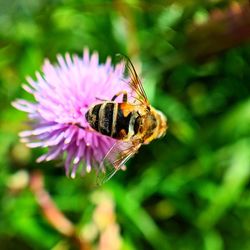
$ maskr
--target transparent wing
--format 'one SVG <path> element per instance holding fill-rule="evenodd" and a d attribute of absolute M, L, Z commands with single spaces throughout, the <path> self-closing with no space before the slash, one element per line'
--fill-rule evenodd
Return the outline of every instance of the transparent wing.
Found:
<path fill-rule="evenodd" d="M 122 57 L 122 59 L 125 63 L 125 77 L 126 75 L 129 79 L 129 81 L 128 83 L 131 88 L 136 95 L 137 96 L 132 96 L 136 99 L 142 104 L 148 106 L 149 104 L 149 102 L 144 89 L 141 81 L 138 75 L 137 74 L 135 69 L 130 59 L 126 56 L 121 54 L 117 54 L 117 56 Z"/>
<path fill-rule="evenodd" d="M 128 160 L 137 152 L 141 145 L 140 143 L 136 144 L 136 145 L 130 142 L 118 141 L 112 146 L 112 147 L 106 155 L 103 160 L 100 166 L 100 170 L 97 176 L 97 185 L 101 185 L 109 180 L 117 171 L 121 169 Z"/>

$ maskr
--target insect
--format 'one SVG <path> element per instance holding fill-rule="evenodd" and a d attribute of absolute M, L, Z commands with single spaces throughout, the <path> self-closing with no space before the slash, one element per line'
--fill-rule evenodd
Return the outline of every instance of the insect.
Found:
<path fill-rule="evenodd" d="M 134 94 L 132 102 L 128 100 L 128 94 L 125 90 L 118 93 L 110 100 L 100 102 L 91 106 L 86 113 L 85 117 L 91 127 L 96 131 L 104 135 L 116 139 L 116 141 L 104 158 L 101 164 L 97 179 L 98 184 L 102 184 L 110 179 L 118 170 L 122 168 L 127 161 L 138 151 L 141 145 L 150 143 L 154 139 L 159 138 L 165 135 L 167 128 L 167 120 L 163 113 L 152 107 L 149 102 L 141 82 L 131 61 L 129 58 L 126 57 L 126 69 L 129 77 L 128 84 Z M 116 98 L 122 94 L 122 102 L 116 102 Z"/>

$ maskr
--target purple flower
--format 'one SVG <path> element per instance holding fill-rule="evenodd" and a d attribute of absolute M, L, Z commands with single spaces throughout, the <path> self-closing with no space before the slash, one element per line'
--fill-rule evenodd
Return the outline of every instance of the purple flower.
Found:
<path fill-rule="evenodd" d="M 37 159 L 37 162 L 54 160 L 62 155 L 65 159 L 65 164 L 66 174 L 74 178 L 77 172 L 85 173 L 90 171 L 94 166 L 98 171 L 98 166 L 110 148 L 114 144 L 115 140 L 84 128 L 90 128 L 85 118 L 85 114 L 88 110 L 89 106 L 100 101 L 100 99 L 109 100 L 118 92 L 125 89 L 129 92 L 129 88 L 124 79 L 124 64 L 120 63 L 114 67 L 111 64 L 111 58 L 107 59 L 105 64 L 99 64 L 98 54 L 89 55 L 89 51 L 85 48 L 82 59 L 75 55 L 71 58 L 69 54 L 66 54 L 65 59 L 60 55 L 57 57 L 58 65 L 53 65 L 46 59 L 42 69 L 42 74 L 36 73 L 36 80 L 26 78 L 29 85 L 25 84 L 22 85 L 25 90 L 34 96 L 35 102 L 31 102 L 24 100 L 17 100 L 12 104 L 15 108 L 28 113 L 29 118 L 32 123 L 32 130 L 20 132 L 21 141 L 31 148 L 39 147 L 48 148 L 48 152 Z"/>

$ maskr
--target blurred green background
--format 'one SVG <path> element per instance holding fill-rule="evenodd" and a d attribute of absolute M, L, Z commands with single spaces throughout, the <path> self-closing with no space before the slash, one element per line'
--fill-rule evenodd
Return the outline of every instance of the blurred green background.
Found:
<path fill-rule="evenodd" d="M 114 1 L 40 0 L 0 0 L 0 205 L 0 249 L 52 249 L 56 250 L 77 249 L 127 250 L 142 249 L 199 250 L 250 249 L 250 191 L 249 187 L 250 163 L 250 8 L 247 1 L 200 0 L 160 1 L 118 0 Z M 56 63 L 56 54 L 75 53 L 81 55 L 84 47 L 88 47 L 91 52 L 98 50 L 102 63 L 109 54 L 113 57 L 118 52 L 127 54 L 141 71 L 145 88 L 153 105 L 165 113 L 170 121 L 167 136 L 142 148 L 139 153 L 129 162 L 127 171 L 119 173 L 103 186 L 95 187 L 92 174 L 72 180 L 65 176 L 64 169 L 53 162 L 37 164 L 35 160 L 42 152 L 38 149 L 32 151 L 19 142 L 18 133 L 26 127 L 26 114 L 16 110 L 9 104 L 16 98 L 31 98 L 20 88 L 27 75 L 34 77 L 35 71 L 40 70 L 45 57 Z"/>

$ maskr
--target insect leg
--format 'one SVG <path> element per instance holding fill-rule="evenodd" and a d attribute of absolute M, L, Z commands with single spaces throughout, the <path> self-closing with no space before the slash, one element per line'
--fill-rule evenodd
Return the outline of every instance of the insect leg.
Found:
<path fill-rule="evenodd" d="M 86 130 L 89 128 L 87 128 L 82 126 L 78 123 L 69 123 L 69 125 L 73 125 L 78 127 L 79 128 Z"/>
<path fill-rule="evenodd" d="M 107 99 L 103 99 L 98 97 L 94 97 L 97 99 L 95 100 L 102 101 L 109 101 Z"/>
<path fill-rule="evenodd" d="M 95 130 L 89 127 L 86 127 L 82 126 L 78 123 L 69 123 L 69 125 L 73 125 L 78 127 L 79 128 L 84 130 L 88 132 L 97 132 Z"/>
<path fill-rule="evenodd" d="M 115 95 L 114 95 L 112 99 L 110 100 L 113 101 L 120 95 L 123 94 L 123 100 L 122 98 L 123 102 L 127 102 L 127 97 L 128 95 L 126 91 L 124 90 L 119 92 Z"/>

